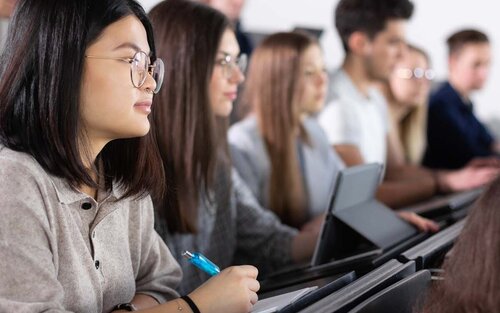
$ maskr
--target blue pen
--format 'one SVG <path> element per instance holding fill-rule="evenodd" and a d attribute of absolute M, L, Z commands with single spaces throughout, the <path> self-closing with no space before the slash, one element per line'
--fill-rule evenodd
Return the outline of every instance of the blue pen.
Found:
<path fill-rule="evenodd" d="M 200 253 L 192 253 L 188 251 L 182 252 L 182 256 L 186 258 L 187 260 L 200 269 L 212 276 L 216 275 L 220 273 L 220 271 L 219 267 L 209 260 L 204 256 Z"/>

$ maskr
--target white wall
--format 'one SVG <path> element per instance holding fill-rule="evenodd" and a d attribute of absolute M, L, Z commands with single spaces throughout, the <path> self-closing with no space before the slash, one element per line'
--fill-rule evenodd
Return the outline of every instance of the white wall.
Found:
<path fill-rule="evenodd" d="M 409 41 L 424 48 L 429 52 L 439 79 L 446 77 L 446 51 L 445 40 L 449 34 L 463 27 L 476 27 L 485 31 L 489 36 L 493 45 L 493 54 L 494 60 L 489 81 L 483 90 L 474 94 L 473 98 L 476 104 L 476 113 L 485 120 L 500 119 L 500 87 L 500 59 L 499 55 L 500 47 L 500 24 L 498 11 L 492 8 L 493 4 L 491 0 L 421 0 L 414 1 L 416 10 L 408 26 L 407 32 Z M 343 56 L 340 42 L 333 28 L 333 11 L 338 0 L 245 0 L 247 1 L 242 17 L 243 26 L 246 30 L 268 32 L 287 30 L 299 25 L 324 28 L 326 31 L 322 38 L 322 44 L 325 51 L 327 64 L 329 68 L 337 67 Z M 142 0 L 141 2 L 148 10 L 159 1 L 155 0 Z"/>

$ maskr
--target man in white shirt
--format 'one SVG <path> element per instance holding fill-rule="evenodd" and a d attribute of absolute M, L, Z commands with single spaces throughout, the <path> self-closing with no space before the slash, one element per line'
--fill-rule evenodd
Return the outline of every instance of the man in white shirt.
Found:
<path fill-rule="evenodd" d="M 464 190 L 491 180 L 493 175 L 489 172 L 474 172 L 475 176 L 471 178 L 475 184 L 457 185 L 452 174 L 445 171 L 433 171 L 417 166 L 396 166 L 391 160 L 391 152 L 388 136 L 389 124 L 386 100 L 380 92 L 375 89 L 375 84 L 388 79 L 396 64 L 403 55 L 406 47 L 405 40 L 405 26 L 413 11 L 413 4 L 408 0 L 340 0 L 335 12 L 335 25 L 340 36 L 346 54 L 342 67 L 333 75 L 330 85 L 333 95 L 333 99 L 319 116 L 319 121 L 324 129 L 331 144 L 347 166 L 351 166 L 371 162 L 386 164 L 386 171 L 384 181 L 378 189 L 377 198 L 395 209 L 430 197 L 437 193 Z"/>

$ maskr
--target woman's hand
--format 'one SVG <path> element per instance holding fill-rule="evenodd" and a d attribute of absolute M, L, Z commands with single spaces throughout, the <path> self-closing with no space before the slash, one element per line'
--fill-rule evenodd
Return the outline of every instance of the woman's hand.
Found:
<path fill-rule="evenodd" d="M 433 221 L 422 217 L 418 215 L 413 212 L 405 211 L 400 211 L 396 213 L 403 219 L 416 227 L 422 232 L 437 232 L 439 229 L 439 225 Z"/>
<path fill-rule="evenodd" d="M 500 174 L 500 168 L 497 166 L 492 166 L 491 162 L 487 162 L 484 160 L 474 160 L 465 167 L 459 170 L 449 171 L 438 171 L 437 174 L 438 183 L 442 191 L 447 192 L 457 192 L 480 187 L 489 183 L 495 179 Z"/>
<path fill-rule="evenodd" d="M 198 288 L 189 295 L 193 301 L 203 313 L 218 313 L 223 312 L 240 313 L 246 313 L 250 312 L 252 307 L 258 300 L 257 292 L 260 288 L 260 283 L 256 280 L 258 273 L 258 269 L 252 266 L 244 265 L 246 266 L 238 266 L 230 267 L 224 270 L 219 274 L 213 277 L 204 284 Z"/>

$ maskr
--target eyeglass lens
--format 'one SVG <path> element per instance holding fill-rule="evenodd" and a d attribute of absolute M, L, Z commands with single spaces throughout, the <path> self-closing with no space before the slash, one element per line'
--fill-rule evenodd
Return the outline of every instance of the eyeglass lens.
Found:
<path fill-rule="evenodd" d="M 151 74 L 156 83 L 155 90 L 152 91 L 157 94 L 161 88 L 163 80 L 164 72 L 164 62 L 160 59 L 156 59 L 154 63 L 150 65 L 150 59 L 148 55 L 142 51 L 138 51 L 135 55 L 132 61 L 131 66 L 131 71 L 132 81 L 135 87 L 138 88 L 142 87 L 146 80 L 148 74 Z"/>

